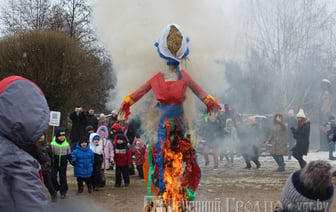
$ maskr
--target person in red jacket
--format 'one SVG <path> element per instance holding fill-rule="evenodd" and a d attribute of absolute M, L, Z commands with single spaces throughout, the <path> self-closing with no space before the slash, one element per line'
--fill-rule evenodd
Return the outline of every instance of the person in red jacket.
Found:
<path fill-rule="evenodd" d="M 144 143 L 142 140 L 139 136 L 136 136 L 135 140 L 133 141 L 133 145 L 131 146 L 135 147 L 132 149 L 132 152 L 135 156 L 135 162 L 138 173 L 138 177 L 141 179 L 144 179 L 143 170 L 143 165 L 145 161 L 145 156 L 146 146 L 145 148 Z"/>
<path fill-rule="evenodd" d="M 115 156 L 114 162 L 115 160 L 116 169 L 115 176 L 116 174 L 115 181 L 115 187 L 120 187 L 121 185 L 121 176 L 123 176 L 124 182 L 125 187 L 128 187 L 130 183 L 129 172 L 129 167 L 131 167 L 132 161 L 132 154 L 131 150 L 128 146 L 127 140 L 125 136 L 121 133 L 118 133 L 116 137 L 116 145 L 114 151 L 115 151 L 114 158 Z"/>

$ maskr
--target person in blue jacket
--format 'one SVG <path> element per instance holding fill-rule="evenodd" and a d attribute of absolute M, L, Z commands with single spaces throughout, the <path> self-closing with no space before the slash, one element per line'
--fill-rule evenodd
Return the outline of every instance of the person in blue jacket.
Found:
<path fill-rule="evenodd" d="M 72 152 L 72 162 L 71 162 L 74 166 L 74 174 L 77 179 L 78 189 L 78 193 L 82 193 L 84 189 L 83 182 L 85 182 L 87 186 L 88 190 L 88 193 L 92 193 L 92 184 L 91 177 L 93 170 L 94 158 L 94 154 L 92 150 L 90 148 L 88 144 L 88 138 L 86 137 L 81 137 L 78 144 L 77 145 L 76 149 Z"/>

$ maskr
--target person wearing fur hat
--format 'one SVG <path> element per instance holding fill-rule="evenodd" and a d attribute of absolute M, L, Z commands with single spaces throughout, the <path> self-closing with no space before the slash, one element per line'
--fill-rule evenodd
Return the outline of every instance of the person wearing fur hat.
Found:
<path fill-rule="evenodd" d="M 153 148 L 155 165 L 155 178 L 157 182 L 152 182 L 157 186 L 161 193 L 166 192 L 164 176 L 164 167 L 170 164 L 165 164 L 164 155 L 164 147 L 170 145 L 165 145 L 169 140 L 173 132 L 180 133 L 173 135 L 179 138 L 179 142 L 186 144 L 190 143 L 187 138 L 189 134 L 188 124 L 184 114 L 183 104 L 188 86 L 194 94 L 206 105 L 208 113 L 217 112 L 221 108 L 215 98 L 203 90 L 201 86 L 196 83 L 186 71 L 180 68 L 181 62 L 186 61 L 189 51 L 188 45 L 189 39 L 185 34 L 182 28 L 176 24 L 169 24 L 164 29 L 157 43 L 155 43 L 159 57 L 166 61 L 166 65 L 161 70 L 134 92 L 129 95 L 125 96 L 123 103 L 121 105 L 118 116 L 120 120 L 127 120 L 130 113 L 130 107 L 139 100 L 147 93 L 152 90 L 158 103 L 158 108 L 161 113 L 158 126 L 157 141 Z M 187 190 L 193 194 L 197 188 L 200 178 L 200 169 L 197 163 L 196 156 L 194 155 L 189 157 L 190 161 L 186 162 L 187 166 L 186 170 L 185 177 L 191 176 L 189 181 L 180 190 Z M 183 181 L 187 182 L 185 178 Z"/>
<path fill-rule="evenodd" d="M 57 127 L 54 132 L 54 136 L 51 143 L 51 148 L 54 156 L 53 161 L 54 161 L 51 174 L 51 178 L 55 189 L 60 191 L 61 199 L 64 199 L 68 190 L 67 177 L 67 165 L 68 161 L 71 162 L 71 151 L 69 143 L 67 141 L 66 136 L 65 129 L 61 127 Z M 59 174 L 59 181 L 58 183 L 57 176 L 58 172 Z"/>
<path fill-rule="evenodd" d="M 310 128 L 310 122 L 308 118 L 306 116 L 303 109 L 300 109 L 296 116 L 297 118 L 297 126 L 296 128 L 292 127 L 291 130 L 293 134 L 293 136 L 296 141 L 295 146 L 291 149 L 293 153 L 293 157 L 297 159 L 301 168 L 305 168 L 306 162 L 303 158 L 303 155 L 307 155 L 309 148 Z"/>
<path fill-rule="evenodd" d="M 98 123 L 98 127 L 103 126 L 101 125 L 108 126 L 109 122 L 109 120 L 107 119 L 105 114 L 103 113 L 102 112 L 99 116 Z"/>
<path fill-rule="evenodd" d="M 77 145 L 76 149 L 72 152 L 72 162 L 71 162 L 74 166 L 74 175 L 77 179 L 78 191 L 78 193 L 82 193 L 84 189 L 83 182 L 85 182 L 87 186 L 88 190 L 88 193 L 91 193 L 93 188 L 92 187 L 92 180 L 91 178 L 93 170 L 94 159 L 94 155 L 93 151 L 89 148 L 88 142 L 88 138 L 86 137 L 81 137 L 78 144 Z"/>
<path fill-rule="evenodd" d="M 332 180 L 332 168 L 330 164 L 326 161 L 320 160 L 315 160 L 317 161 L 312 161 L 306 166 L 302 169 L 296 171 L 291 174 L 288 179 L 282 190 L 281 197 L 282 211 L 287 212 L 319 211 L 320 212 L 329 211 L 333 201 L 334 188 Z"/>
<path fill-rule="evenodd" d="M 110 164 L 113 164 L 114 162 L 114 153 L 113 146 L 111 142 L 108 138 L 108 130 L 106 126 L 104 125 L 103 125 L 98 128 L 97 132 L 99 135 L 100 139 L 99 143 L 100 142 L 102 146 L 103 156 L 103 161 L 101 166 L 101 170 L 102 182 L 101 187 L 104 187 L 106 183 L 105 174 L 105 170 L 110 169 Z"/>
<path fill-rule="evenodd" d="M 128 146 L 127 140 L 125 136 L 121 133 L 117 134 L 116 138 L 115 155 L 114 153 L 116 169 L 115 174 L 115 187 L 120 187 L 121 185 L 121 175 L 123 178 L 125 187 L 128 187 L 130 183 L 129 172 L 129 167 L 131 167 L 132 161 L 132 153 Z"/>

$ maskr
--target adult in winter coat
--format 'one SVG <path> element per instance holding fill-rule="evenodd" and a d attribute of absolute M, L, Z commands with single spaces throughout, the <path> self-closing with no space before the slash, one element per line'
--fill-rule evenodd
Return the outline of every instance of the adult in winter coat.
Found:
<path fill-rule="evenodd" d="M 278 171 L 285 171 L 285 165 L 284 158 L 283 156 L 287 154 L 287 124 L 284 122 L 282 114 L 278 113 L 274 115 L 273 122 L 273 126 L 271 134 L 266 142 L 266 144 L 271 143 L 272 145 L 270 151 L 271 154 L 278 166 L 277 172 Z"/>
<path fill-rule="evenodd" d="M 84 115 L 83 108 L 81 107 L 75 107 L 75 110 L 71 113 L 70 114 L 70 120 L 72 121 L 72 125 L 70 133 L 70 137 L 69 138 L 72 152 L 75 149 L 80 137 L 86 135 L 85 128 L 87 126 L 85 114 Z"/>
<path fill-rule="evenodd" d="M 90 108 L 87 113 L 88 114 L 85 114 L 86 121 L 86 125 L 89 126 L 89 125 L 93 127 L 94 129 L 94 131 L 96 131 L 98 126 L 98 120 L 94 114 L 94 109 Z"/>
<path fill-rule="evenodd" d="M 36 143 L 48 126 L 49 118 L 49 107 L 42 91 L 37 85 L 25 78 L 18 76 L 10 76 L 0 81 L 0 141 L 1 145 L 0 152 L 0 211 L 14 211 L 19 212 L 23 211 L 27 212 L 46 211 L 48 201 L 43 190 L 43 186 L 39 174 L 40 167 L 38 161 L 31 156 L 27 151 Z"/>
<path fill-rule="evenodd" d="M 309 120 L 304 113 L 303 109 L 300 109 L 297 115 L 296 114 L 297 120 L 297 127 L 295 128 L 291 128 L 293 135 L 296 140 L 296 144 L 295 145 L 292 149 L 293 153 L 293 157 L 297 159 L 301 168 L 305 168 L 306 162 L 303 158 L 303 155 L 307 155 L 309 148 L 310 127 L 310 122 Z"/>

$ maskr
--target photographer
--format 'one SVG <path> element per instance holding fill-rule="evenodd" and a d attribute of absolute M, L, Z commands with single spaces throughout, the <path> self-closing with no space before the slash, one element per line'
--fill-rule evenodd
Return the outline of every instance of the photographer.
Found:
<path fill-rule="evenodd" d="M 85 136 L 86 135 L 85 128 L 87 126 L 86 122 L 86 118 L 82 108 L 80 105 L 79 107 L 75 107 L 74 111 L 70 114 L 70 120 L 72 121 L 72 125 L 69 139 L 70 141 L 71 151 L 73 151 L 76 147 L 78 141 L 81 136 Z"/>

